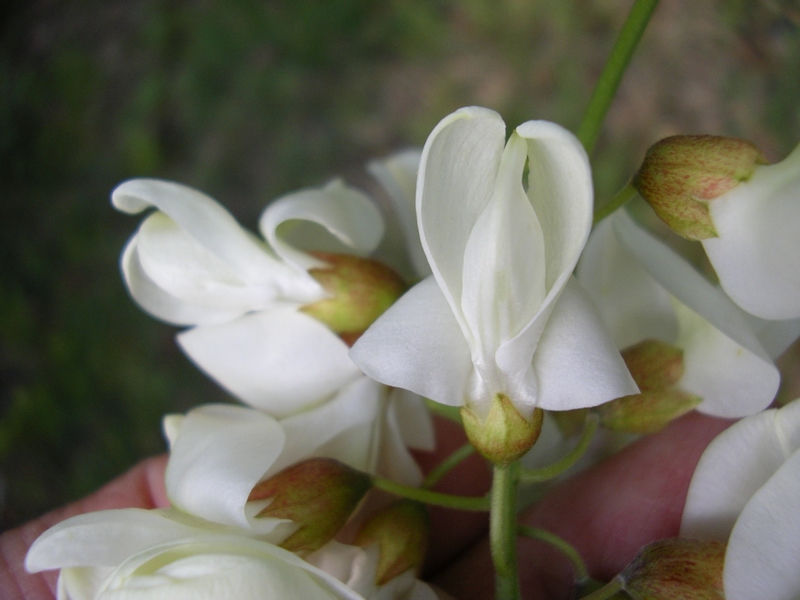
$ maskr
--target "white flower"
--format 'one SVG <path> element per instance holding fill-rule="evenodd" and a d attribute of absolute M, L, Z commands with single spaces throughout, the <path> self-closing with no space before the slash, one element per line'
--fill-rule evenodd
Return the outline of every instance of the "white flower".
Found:
<path fill-rule="evenodd" d="M 800 444 L 800 398 L 780 409 L 771 409 L 744 419 L 721 434 L 711 443 L 702 456 L 691 481 L 684 510 L 681 531 L 681 536 L 728 541 L 723 578 L 726 600 L 751 600 L 755 598 L 768 598 L 772 600 L 795 600 L 800 597 Z"/>
<path fill-rule="evenodd" d="M 149 313 L 172 324 L 197 326 L 178 335 L 179 344 L 194 362 L 238 398 L 277 417 L 293 414 L 314 404 L 362 375 L 349 358 L 347 345 L 320 322 L 297 310 L 324 297 L 324 290 L 306 271 L 325 264 L 291 247 L 277 235 L 278 228 L 286 221 L 318 223 L 352 248 L 365 253 L 375 249 L 383 232 L 381 215 L 366 196 L 335 181 L 324 188 L 304 190 L 277 200 L 264 211 L 259 224 L 270 247 L 240 227 L 226 210 L 209 197 L 191 188 L 170 182 L 140 179 L 124 182 L 112 193 L 112 201 L 118 209 L 135 214 L 152 206 L 160 209 L 146 218 L 123 252 L 122 269 L 131 295 Z"/>
<path fill-rule="evenodd" d="M 177 336 L 180 345 L 194 363 L 237 398 L 277 419 L 336 423 L 331 432 L 350 431 L 348 450 L 356 467 L 416 485 L 422 478 L 405 445 L 427 450 L 433 446 L 432 424 L 420 399 L 386 389 L 365 377 L 349 357 L 347 344 L 324 324 L 298 310 L 301 306 L 322 299 L 326 293 L 306 270 L 325 264 L 291 246 L 278 233 L 330 250 L 337 250 L 337 243 L 366 254 L 377 246 L 383 231 L 382 217 L 367 196 L 336 181 L 323 188 L 303 190 L 275 201 L 261 215 L 260 228 L 269 246 L 240 227 L 229 213 L 215 201 L 192 188 L 157 180 L 131 180 L 120 185 L 111 195 L 115 206 L 127 212 L 139 212 L 153 205 L 160 210 L 148 216 L 127 245 L 121 263 L 131 296 L 148 312 L 173 324 L 195 325 Z M 309 444 L 304 458 L 323 440 L 302 435 L 303 427 L 298 427 L 300 438 Z"/>
<path fill-rule="evenodd" d="M 576 138 L 555 124 L 535 120 L 519 126 L 505 145 L 505 126 L 499 115 L 486 109 L 467 107 L 447 117 L 432 131 L 423 151 L 417 187 L 417 216 L 421 242 L 434 275 L 414 287 L 373 324 L 356 344 L 350 354 L 365 373 L 389 385 L 402 387 L 447 405 L 468 406 L 484 419 L 496 394 L 505 394 L 524 418 L 530 418 L 535 407 L 560 410 L 594 405 L 637 390 L 590 303 L 570 275 L 587 238 L 592 218 L 592 186 L 587 157 Z M 526 160 L 529 168 L 527 191 L 522 183 Z"/>
<path fill-rule="evenodd" d="M 780 374 L 751 328 L 748 316 L 674 252 L 635 224 L 625 211 L 618 211 L 615 215 L 600 223 L 591 236 L 577 269 L 578 278 L 594 300 L 618 347 L 624 349 L 647 339 L 659 340 L 683 350 L 684 372 L 676 386 L 683 391 L 703 399 L 697 410 L 722 417 L 740 417 L 753 414 L 767 407 L 775 397 L 780 381 Z"/>
<path fill-rule="evenodd" d="M 362 596 L 331 575 L 287 551 L 267 542 L 244 535 L 234 529 L 221 527 L 182 514 L 177 511 L 148 511 L 137 508 L 89 513 L 63 521 L 41 535 L 31 547 L 26 558 L 26 569 L 31 572 L 61 568 L 58 585 L 58 600 L 182 600 L 220 599 L 259 600 L 266 598 L 295 598 L 305 600 L 360 600 Z"/>
<path fill-rule="evenodd" d="M 719 278 L 723 288 L 737 304 L 752 314 L 765 319 L 792 319 L 800 317 L 800 245 L 800 145 L 786 158 L 778 164 L 756 166 L 751 178 L 708 203 L 710 214 L 718 236 L 703 240 L 703 246 Z"/>

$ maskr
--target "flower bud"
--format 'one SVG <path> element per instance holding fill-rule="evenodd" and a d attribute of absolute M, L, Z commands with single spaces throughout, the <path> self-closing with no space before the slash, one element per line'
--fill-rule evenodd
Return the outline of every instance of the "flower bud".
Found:
<path fill-rule="evenodd" d="M 323 458 L 314 458 L 290 466 L 274 476 L 255 485 L 247 501 L 272 500 L 257 516 L 291 520 L 300 525 L 298 529 L 279 545 L 292 552 L 312 552 L 331 540 L 340 530 L 371 486 L 371 480 L 369 476 L 333 459 Z"/>
<path fill-rule="evenodd" d="M 659 216 L 674 232 L 688 239 L 699 240 L 717 237 L 717 231 L 709 213 L 708 202 L 724 194 L 750 178 L 756 166 L 765 162 L 757 148 L 753 144 L 740 139 L 706 135 L 691 136 L 674 136 L 663 139 L 650 147 L 639 170 L 633 179 L 633 185 Z"/>
<path fill-rule="evenodd" d="M 520 414 L 506 395 L 498 393 L 494 397 L 488 415 L 483 420 L 467 406 L 461 407 L 461 415 L 467 437 L 474 447 L 486 458 L 495 464 L 509 464 L 522 456 L 534 445 L 541 431 L 543 416 L 543 410 L 535 408 L 530 421 Z"/>
<path fill-rule="evenodd" d="M 376 585 L 382 585 L 412 568 L 417 574 L 422 565 L 428 545 L 430 525 L 426 508 L 422 503 L 406 500 L 399 500 L 373 515 L 359 530 L 353 543 L 363 548 L 376 543 L 379 548 L 379 558 L 376 576 Z"/>
<path fill-rule="evenodd" d="M 684 373 L 683 354 L 681 349 L 657 340 L 647 339 L 621 352 L 622 356 L 634 380 L 642 392 L 638 394 L 621 397 L 599 406 L 595 409 L 603 426 L 609 429 L 631 433 L 652 433 L 659 430 L 676 418 L 691 410 L 701 402 L 702 398 L 687 393 L 673 387 L 680 379 Z"/>
<path fill-rule="evenodd" d="M 701 540 L 672 538 L 658 541 L 644 547 L 634 559 L 618 577 L 623 583 L 623 589 L 636 600 L 719 600 L 724 597 L 722 575 L 726 544 L 715 540 Z"/>
<path fill-rule="evenodd" d="M 309 269 L 309 274 L 327 291 L 328 297 L 302 307 L 302 311 L 327 325 L 332 330 L 343 338 L 350 345 L 396 300 L 404 293 L 406 286 L 402 278 L 390 268 L 377 261 L 350 255 L 313 252 L 315 257 L 327 263 L 326 267 Z"/>

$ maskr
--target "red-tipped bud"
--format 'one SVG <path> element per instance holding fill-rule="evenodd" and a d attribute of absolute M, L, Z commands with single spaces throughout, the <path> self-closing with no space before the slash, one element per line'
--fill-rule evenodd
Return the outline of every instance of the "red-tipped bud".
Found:
<path fill-rule="evenodd" d="M 717 232 L 709 213 L 708 202 L 724 194 L 751 177 L 756 165 L 765 163 L 758 149 L 748 141 L 718 136 L 701 135 L 697 136 L 672 136 L 659 141 L 648 150 L 642 165 L 633 180 L 633 185 L 659 216 L 673 231 L 688 239 L 699 240 L 717 237 Z"/>
<path fill-rule="evenodd" d="M 701 398 L 684 392 L 673 387 L 682 377 L 684 369 L 682 350 L 657 340 L 645 340 L 623 351 L 621 355 L 642 393 L 622 397 L 611 401 L 597 407 L 596 411 L 603 426 L 612 430 L 633 433 L 652 433 L 659 430 L 676 418 L 691 410 L 701 402 Z"/>
<path fill-rule="evenodd" d="M 534 410 L 530 420 L 521 415 L 507 396 L 503 394 L 495 394 L 488 414 L 484 420 L 467 406 L 462 407 L 461 412 L 462 420 L 467 437 L 474 447 L 487 459 L 496 464 L 509 464 L 524 455 L 535 443 L 541 431 L 543 416 L 543 411 L 538 408 Z"/>
<path fill-rule="evenodd" d="M 379 559 L 376 577 L 376 585 L 382 585 L 412 568 L 417 574 L 422 566 L 428 545 L 430 528 L 427 511 L 424 505 L 417 502 L 406 500 L 398 500 L 374 515 L 361 527 L 353 543 L 364 548 L 377 543 L 379 550 Z"/>
<path fill-rule="evenodd" d="M 271 478 L 256 485 L 247 501 L 272 500 L 257 516 L 292 520 L 301 526 L 280 545 L 285 549 L 296 552 L 312 552 L 331 540 L 341 529 L 371 486 L 371 477 L 333 459 L 313 458 L 296 464 L 285 469 Z"/>
<path fill-rule="evenodd" d="M 374 260 L 349 255 L 322 253 L 311 253 L 326 263 L 326 267 L 309 269 L 309 273 L 320 284 L 328 294 L 327 298 L 305 306 L 301 310 L 325 324 L 351 345 L 406 289 L 405 283 L 400 276 L 388 267 Z"/>
<path fill-rule="evenodd" d="M 726 544 L 720 541 L 673 538 L 658 541 L 644 547 L 634 559 L 618 577 L 623 583 L 623 589 L 636 600 L 720 600 L 724 598 L 722 575 Z"/>

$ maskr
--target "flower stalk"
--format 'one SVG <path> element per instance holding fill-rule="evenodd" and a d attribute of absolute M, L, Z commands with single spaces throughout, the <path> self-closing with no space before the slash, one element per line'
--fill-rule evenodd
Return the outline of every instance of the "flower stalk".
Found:
<path fill-rule="evenodd" d="M 520 596 L 516 544 L 516 490 L 518 463 L 512 463 L 508 465 L 494 464 L 491 500 L 490 529 L 490 546 L 495 572 L 496 600 L 518 600 Z"/>

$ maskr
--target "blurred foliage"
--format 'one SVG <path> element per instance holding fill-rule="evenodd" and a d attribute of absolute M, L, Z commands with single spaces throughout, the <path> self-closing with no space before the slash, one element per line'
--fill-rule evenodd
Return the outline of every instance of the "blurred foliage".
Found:
<path fill-rule="evenodd" d="M 117 256 L 138 221 L 112 211 L 106 198 L 115 184 L 128 177 L 155 176 L 183 181 L 217 197 L 250 227 L 267 201 L 298 187 L 317 184 L 340 173 L 358 185 L 373 186 L 362 170 L 364 161 L 410 144 L 421 144 L 438 119 L 461 105 L 480 104 L 499 110 L 512 125 L 534 117 L 554 120 L 574 129 L 631 0 L 271 0 L 262 3 L 243 0 L 158 2 L 151 0 L 7 0 L 0 9 L 0 493 L 0 523 L 4 528 L 92 490 L 145 455 L 163 451 L 159 428 L 161 414 L 225 397 L 181 356 L 173 343 L 174 328 L 156 323 L 131 303 L 118 277 Z M 677 131 L 735 134 L 754 140 L 770 158 L 779 159 L 800 139 L 800 15 L 794 1 L 672 0 L 659 8 L 610 114 L 595 160 L 599 202 L 623 184 L 648 144 Z"/>

